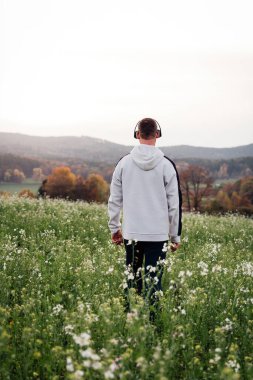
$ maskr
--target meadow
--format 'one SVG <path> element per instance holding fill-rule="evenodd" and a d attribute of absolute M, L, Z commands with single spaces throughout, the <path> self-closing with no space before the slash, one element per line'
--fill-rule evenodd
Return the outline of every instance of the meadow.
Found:
<path fill-rule="evenodd" d="M 6 182 L 0 182 L 0 192 L 7 192 L 11 194 L 16 194 L 25 189 L 28 189 L 36 195 L 41 184 L 41 181 L 37 181 L 32 179 L 33 178 L 26 178 L 22 183 Z"/>
<path fill-rule="evenodd" d="M 234 380 L 253 379 L 253 220 L 238 215 L 212 216 L 196 214 L 183 214 L 182 247 L 175 253 L 168 251 L 164 264 L 163 293 L 159 294 L 161 308 L 154 322 L 150 322 L 148 305 L 145 299 L 136 295 L 134 290 L 130 291 L 131 310 L 126 312 L 124 308 L 124 289 L 126 285 L 126 277 L 132 275 L 125 267 L 124 248 L 112 245 L 107 224 L 107 209 L 105 205 L 89 204 L 82 202 L 69 202 L 62 200 L 35 200 L 14 197 L 6 198 L 1 197 L 0 202 L 0 380 L 56 379 L 131 379 L 180 380 L 221 379 Z"/>

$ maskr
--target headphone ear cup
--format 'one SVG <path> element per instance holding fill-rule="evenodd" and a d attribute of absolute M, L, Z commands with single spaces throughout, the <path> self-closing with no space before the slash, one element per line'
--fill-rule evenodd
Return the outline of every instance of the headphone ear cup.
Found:
<path fill-rule="evenodd" d="M 138 126 L 139 128 L 139 123 L 141 122 L 138 122 L 135 127 L 134 132 L 134 138 L 137 139 L 138 139 L 137 136 L 137 132 L 139 131 Z"/>
<path fill-rule="evenodd" d="M 157 132 L 157 134 L 156 138 L 160 138 L 162 136 L 161 131 L 161 129 L 157 129 L 156 134 Z"/>

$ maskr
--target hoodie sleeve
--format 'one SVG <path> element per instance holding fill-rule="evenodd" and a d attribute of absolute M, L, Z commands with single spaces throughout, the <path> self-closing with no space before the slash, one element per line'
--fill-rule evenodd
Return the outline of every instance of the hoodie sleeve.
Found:
<path fill-rule="evenodd" d="M 167 199 L 168 206 L 169 224 L 169 234 L 172 242 L 178 243 L 180 240 L 182 225 L 181 219 L 182 211 L 182 196 L 180 188 L 179 176 L 175 167 L 172 162 L 172 168 L 167 170 L 165 174 L 165 187 Z"/>
<path fill-rule="evenodd" d="M 120 210 L 121 212 L 123 198 L 122 197 L 122 187 L 121 170 L 121 166 L 122 165 L 118 164 L 115 169 L 112 178 L 110 189 L 110 196 L 108 202 L 108 208 L 109 220 L 108 225 L 111 231 L 111 233 L 115 233 L 116 232 L 120 229 L 121 225 L 120 220 Z"/>

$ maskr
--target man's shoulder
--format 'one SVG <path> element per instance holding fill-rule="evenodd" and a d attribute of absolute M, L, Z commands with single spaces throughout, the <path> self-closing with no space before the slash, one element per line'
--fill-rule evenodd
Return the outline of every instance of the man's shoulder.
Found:
<path fill-rule="evenodd" d="M 128 159 L 130 157 L 130 153 L 127 153 L 127 154 L 121 157 L 116 164 L 115 167 L 119 165 L 117 164 L 121 164 L 125 162 L 124 161 Z"/>
<path fill-rule="evenodd" d="M 177 180 L 179 181 L 179 175 L 175 162 L 166 156 L 164 156 L 164 158 L 168 166 L 170 166 L 170 167 L 174 172 L 175 173 L 176 173 Z"/>
<path fill-rule="evenodd" d="M 176 170 L 176 165 L 174 161 L 168 157 L 164 155 L 164 157 L 163 157 L 166 161 L 164 162 L 166 162 L 170 165 L 172 165 Z"/>

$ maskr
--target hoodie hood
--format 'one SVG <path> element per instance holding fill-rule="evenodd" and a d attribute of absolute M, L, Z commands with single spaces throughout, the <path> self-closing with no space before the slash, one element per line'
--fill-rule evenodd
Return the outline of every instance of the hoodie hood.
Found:
<path fill-rule="evenodd" d="M 154 146 L 150 145 L 141 144 L 139 145 L 134 147 L 130 153 L 133 160 L 137 166 L 143 170 L 147 171 L 152 169 L 157 166 L 164 156 L 164 153 L 159 149 Z"/>

